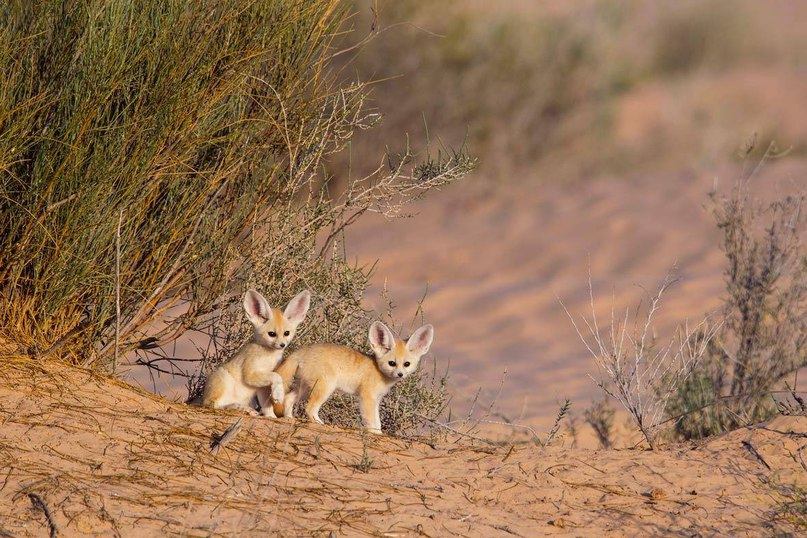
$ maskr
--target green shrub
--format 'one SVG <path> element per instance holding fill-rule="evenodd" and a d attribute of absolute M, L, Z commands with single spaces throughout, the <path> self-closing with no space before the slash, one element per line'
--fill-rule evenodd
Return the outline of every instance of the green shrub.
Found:
<path fill-rule="evenodd" d="M 368 177 L 351 179 L 343 193 L 331 192 L 324 158 L 343 148 L 355 130 L 372 126 L 376 115 L 364 112 L 365 87 L 360 83 L 339 83 L 332 65 L 336 35 L 344 29 L 347 13 L 337 0 L 213 0 L 197 2 L 151 0 L 135 3 L 106 0 L 13 1 L 0 3 L 0 341 L 42 356 L 58 351 L 73 360 L 108 370 L 119 354 L 165 345 L 189 329 L 204 329 L 227 311 L 226 304 L 251 280 L 275 300 L 300 283 L 324 290 L 336 285 L 342 312 L 357 312 L 364 272 L 348 267 L 333 248 L 344 227 L 367 211 L 395 212 L 400 205 L 464 174 L 474 163 L 460 152 L 439 160 L 436 172 L 425 178 L 408 152 Z M 259 281 L 252 278 L 259 263 L 267 264 L 271 278 Z M 347 325 L 353 314 L 347 313 L 327 327 Z M 326 246 L 315 250 L 318 236 Z"/>
<path fill-rule="evenodd" d="M 135 4 L 110 0 L 14 2 L 0 4 L 0 227 L 0 329 L 5 338 L 22 342 L 39 353 L 69 335 L 85 352 L 108 364 L 117 325 L 122 350 L 137 349 L 147 335 L 150 344 L 169 342 L 209 310 L 239 267 L 236 251 L 250 239 L 250 229 L 271 216 L 274 205 L 289 204 L 324 152 L 337 150 L 353 128 L 362 99 L 361 87 L 339 93 L 326 69 L 328 47 L 344 16 L 336 1 L 304 0 L 294 2 L 225 0 L 199 3 L 153 0 Z M 116 233 L 120 219 L 120 316 L 116 316 Z M 182 304 L 185 313 L 166 321 L 166 307 Z"/>

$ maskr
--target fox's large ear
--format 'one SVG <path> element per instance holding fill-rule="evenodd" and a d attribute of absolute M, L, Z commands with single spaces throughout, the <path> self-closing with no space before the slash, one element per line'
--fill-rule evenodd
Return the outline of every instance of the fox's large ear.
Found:
<path fill-rule="evenodd" d="M 410 337 L 407 342 L 407 349 L 414 354 L 419 356 L 427 353 L 432 343 L 434 334 L 434 328 L 430 323 L 417 329 Z"/>
<path fill-rule="evenodd" d="M 371 324 L 368 335 L 370 344 L 373 350 L 378 356 L 382 356 L 391 350 L 395 344 L 395 338 L 391 330 L 384 324 L 382 322 L 376 321 Z"/>
<path fill-rule="evenodd" d="M 289 321 L 293 323 L 298 324 L 303 321 L 310 306 L 311 295 L 308 290 L 304 290 L 294 297 L 288 304 L 284 312 L 284 314 Z"/>
<path fill-rule="evenodd" d="M 260 327 L 272 318 L 272 311 L 270 306 L 264 297 L 259 293 L 253 289 L 249 289 L 246 293 L 243 302 L 245 311 L 250 322 L 256 327 Z"/>

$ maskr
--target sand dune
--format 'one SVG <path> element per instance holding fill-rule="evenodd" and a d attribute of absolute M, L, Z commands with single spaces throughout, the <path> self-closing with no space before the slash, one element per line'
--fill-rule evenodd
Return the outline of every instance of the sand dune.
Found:
<path fill-rule="evenodd" d="M 9 358 L 0 378 L 0 465 L 0 536 L 46 536 L 52 523 L 59 536 L 227 536 L 264 533 L 325 536 L 531 536 L 547 534 L 601 536 L 662 534 L 759 536 L 795 530 L 777 515 L 794 482 L 805 486 L 807 475 L 798 456 L 807 428 L 807 417 L 782 417 L 760 426 L 739 430 L 700 445 L 674 447 L 666 451 L 616 450 L 598 451 L 527 445 L 494 446 L 468 439 L 404 440 L 303 423 L 243 417 L 241 431 L 215 455 L 209 451 L 212 432 L 221 433 L 241 416 L 189 408 L 83 370 L 34 363 L 28 359 Z"/>

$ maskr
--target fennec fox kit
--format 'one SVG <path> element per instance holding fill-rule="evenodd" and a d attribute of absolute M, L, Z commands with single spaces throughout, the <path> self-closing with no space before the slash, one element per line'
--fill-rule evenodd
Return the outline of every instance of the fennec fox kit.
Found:
<path fill-rule="evenodd" d="M 298 325 L 303 321 L 310 305 L 310 292 L 306 290 L 295 296 L 283 311 L 271 308 L 265 298 L 255 290 L 250 289 L 246 292 L 243 303 L 246 314 L 254 329 L 254 337 L 239 349 L 235 356 L 214 370 L 207 379 L 202 398 L 202 406 L 223 409 L 239 409 L 252 414 L 257 414 L 251 406 L 252 399 L 257 395 L 263 415 L 271 418 L 283 413 L 282 403 L 285 393 L 282 379 L 274 370 L 281 361 L 284 350 L 294 336 Z"/>
<path fill-rule="evenodd" d="M 381 322 L 374 322 L 369 329 L 369 340 L 375 357 L 371 357 L 344 346 L 332 344 L 322 344 L 305 347 L 290 355 L 277 370 L 288 385 L 294 377 L 293 389 L 286 396 L 284 403 L 284 416 L 292 416 L 293 408 L 298 396 L 308 397 L 305 408 L 308 419 L 322 424 L 318 412 L 335 390 L 359 396 L 363 426 L 373 433 L 381 433 L 379 410 L 380 402 L 394 384 L 416 370 L 421 356 L 427 353 L 432 342 L 434 331 L 432 325 L 425 325 L 416 330 L 406 342 L 396 338 L 390 329 Z"/>

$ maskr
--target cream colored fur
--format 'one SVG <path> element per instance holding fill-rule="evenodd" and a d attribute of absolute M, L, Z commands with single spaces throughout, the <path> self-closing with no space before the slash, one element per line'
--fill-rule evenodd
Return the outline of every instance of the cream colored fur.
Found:
<path fill-rule="evenodd" d="M 308 399 L 304 410 L 310 420 L 320 423 L 319 410 L 336 390 L 359 397 L 363 426 L 373 433 L 381 433 L 379 410 L 381 400 L 395 383 L 416 371 L 420 358 L 428 351 L 433 339 L 433 325 L 426 325 L 416 330 L 406 343 L 396 338 L 387 326 L 380 322 L 374 322 L 369 329 L 369 340 L 374 353 L 374 358 L 344 346 L 332 344 L 323 344 L 308 346 L 293 353 L 281 364 L 277 371 L 281 375 L 288 390 L 284 403 L 284 416 L 291 416 L 298 396 Z"/>
<path fill-rule="evenodd" d="M 253 398 L 257 395 L 263 416 L 272 417 L 283 413 L 282 403 L 285 393 L 282 379 L 274 370 L 282 360 L 283 352 L 295 335 L 297 326 L 303 321 L 310 305 L 310 294 L 307 290 L 300 293 L 291 300 L 284 311 L 271 308 L 265 298 L 256 291 L 249 289 L 244 298 L 244 307 L 248 318 L 254 328 L 253 338 L 241 347 L 232 358 L 214 370 L 207 379 L 202 398 L 202 405 L 219 409 L 239 409 L 254 415 L 258 413 L 251 406 Z"/>

